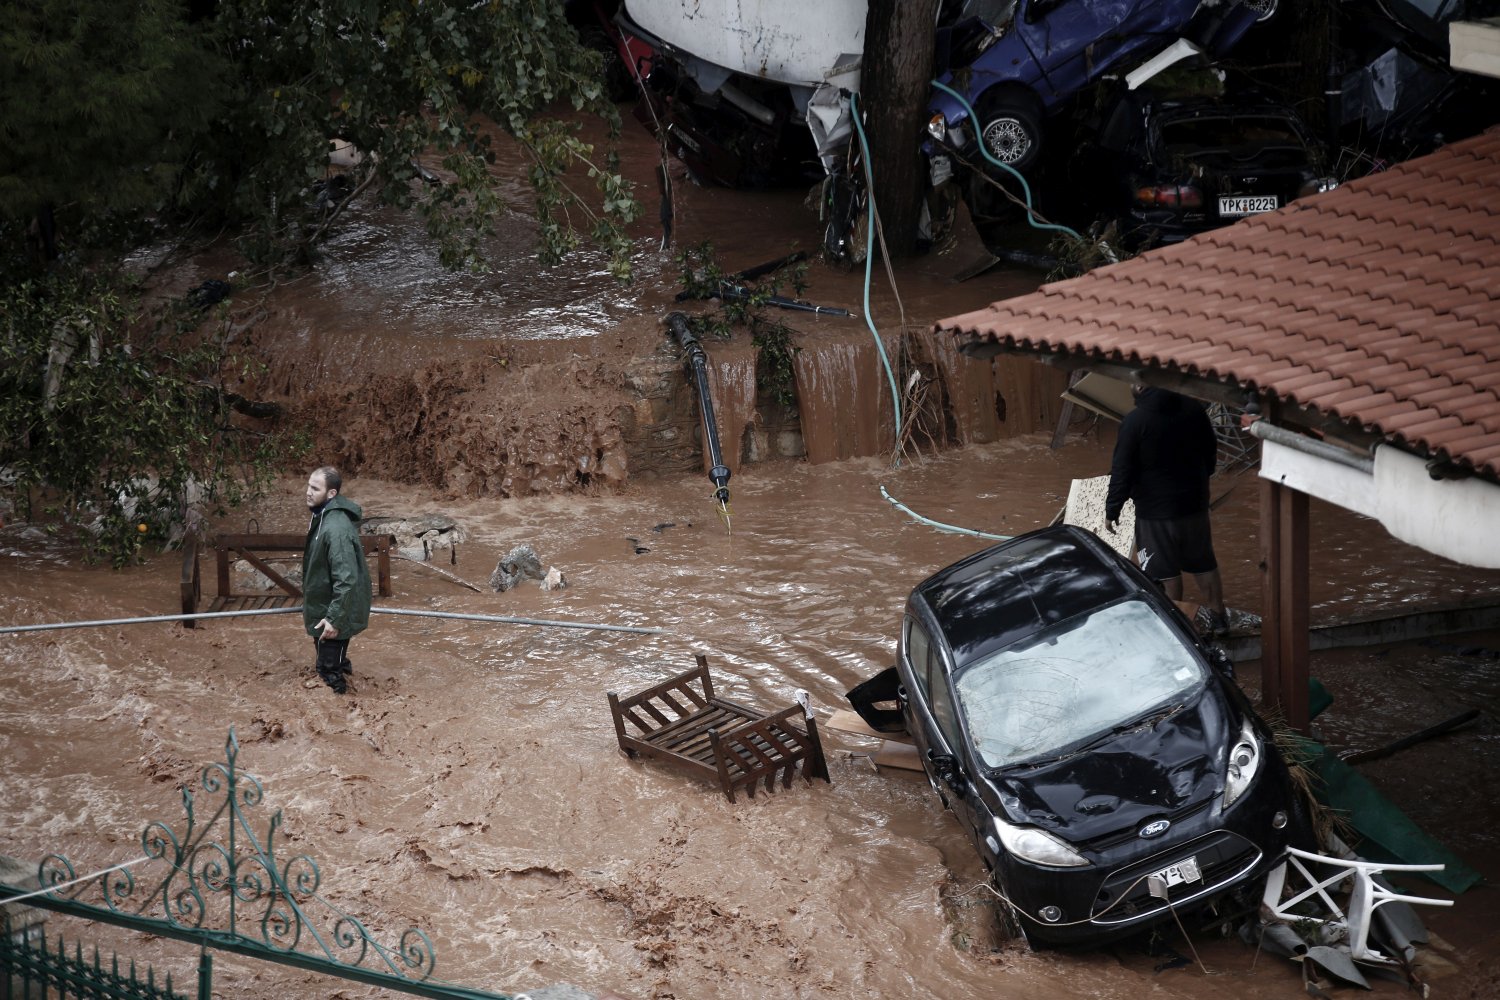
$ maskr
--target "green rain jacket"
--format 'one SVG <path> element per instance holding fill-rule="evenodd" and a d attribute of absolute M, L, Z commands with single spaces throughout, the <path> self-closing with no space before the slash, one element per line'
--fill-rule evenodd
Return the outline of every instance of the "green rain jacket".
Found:
<path fill-rule="evenodd" d="M 313 518 L 307 534 L 303 559 L 304 623 L 308 634 L 317 638 L 316 624 L 326 617 L 338 631 L 338 641 L 346 640 L 364 630 L 368 625 L 372 596 L 371 581 L 358 531 L 362 511 L 359 505 L 337 494 Z"/>

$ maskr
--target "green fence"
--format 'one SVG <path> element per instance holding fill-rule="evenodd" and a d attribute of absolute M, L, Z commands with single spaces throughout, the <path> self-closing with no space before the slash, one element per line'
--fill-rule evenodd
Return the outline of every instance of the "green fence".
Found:
<path fill-rule="evenodd" d="M 43 927 L 35 924 L 17 928 L 7 916 L 0 924 L 0 998 L 7 1000 L 63 1000 L 70 997 L 86 1000 L 188 1000 L 185 995 L 175 992 L 169 974 L 161 986 L 156 983 L 154 972 L 148 967 L 143 982 L 132 960 L 122 970 L 118 956 L 113 954 L 106 965 L 96 947 L 86 959 L 82 946 L 75 941 L 71 955 L 65 942 L 60 938 L 50 945 Z"/>
<path fill-rule="evenodd" d="M 12 903 L 125 928 L 194 945 L 198 954 L 198 998 L 212 997 L 212 952 L 224 952 L 435 1000 L 510 1000 L 504 995 L 474 989 L 435 978 L 436 952 L 425 931 L 410 926 L 392 942 L 384 941 L 359 918 L 340 909 L 320 892 L 322 878 L 315 860 L 303 853 L 287 854 L 277 840 L 283 816 L 277 810 L 259 835 L 250 819 L 265 797 L 260 780 L 237 769 L 238 742 L 231 728 L 225 746 L 225 761 L 204 766 L 197 784 L 205 800 L 200 803 L 192 787 L 182 788 L 185 823 L 178 829 L 156 820 L 141 831 L 141 855 L 92 874 L 77 875 L 73 863 L 61 855 L 48 855 L 36 866 L 33 889 L 0 882 L 0 914 L 17 909 Z M 141 984 L 132 963 L 121 973 L 119 958 L 85 960 L 81 947 L 46 946 L 39 923 L 12 932 L 9 915 L 0 962 L 0 999 L 50 1000 L 54 997 L 173 998 L 170 981 L 158 989 L 150 970 Z M 14 983 L 37 988 L 38 992 L 10 992 Z"/>

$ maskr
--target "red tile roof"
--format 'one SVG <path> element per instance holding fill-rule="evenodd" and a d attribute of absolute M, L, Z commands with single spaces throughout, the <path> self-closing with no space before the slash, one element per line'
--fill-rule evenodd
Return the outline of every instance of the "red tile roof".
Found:
<path fill-rule="evenodd" d="M 1500 128 L 1235 225 L 937 323 L 967 346 L 989 342 L 1008 350 L 1057 355 L 1072 363 L 1102 362 L 1159 368 L 1235 385 L 1315 410 L 1417 451 L 1450 460 L 1500 481 Z"/>

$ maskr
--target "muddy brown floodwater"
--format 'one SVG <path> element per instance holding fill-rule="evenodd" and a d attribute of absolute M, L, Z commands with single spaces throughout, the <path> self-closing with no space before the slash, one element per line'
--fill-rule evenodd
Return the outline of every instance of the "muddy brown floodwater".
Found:
<path fill-rule="evenodd" d="M 708 656 L 717 687 L 734 699 L 771 708 L 805 688 L 822 714 L 842 705 L 842 692 L 891 662 L 903 599 L 917 580 L 985 543 L 913 523 L 881 498 L 881 488 L 930 518 L 1004 535 L 1050 523 L 1074 478 L 1107 472 L 1110 431 L 1085 430 L 1055 452 L 1042 434 L 947 450 L 892 466 L 881 458 L 745 464 L 734 475 L 732 535 L 716 517 L 702 473 L 604 477 L 583 493 L 501 496 L 470 429 L 495 413 L 429 411 L 417 396 L 398 414 L 336 390 L 444 357 L 533 369 L 481 398 L 506 411 L 608 413 L 610 363 L 657 349 L 672 283 L 648 233 L 641 236 L 640 285 L 621 292 L 595 269 L 462 280 L 437 272 L 408 222 L 373 212 L 356 219 L 319 273 L 264 300 L 256 333 L 291 398 L 317 388 L 328 415 L 300 411 L 322 446 L 353 457 L 346 493 L 373 515 L 447 514 L 468 534 L 445 570 L 482 587 L 500 555 L 524 542 L 567 575 L 567 589 L 475 593 L 412 563 L 395 562 L 392 607 L 660 627 L 650 636 L 378 615 L 352 646 L 352 693 L 338 697 L 317 682 L 297 616 L 93 628 L 0 637 L 0 853 L 32 862 L 62 852 L 81 873 L 134 857 L 149 821 L 183 830 L 181 792 L 237 733 L 240 767 L 263 782 L 258 830 L 280 809 L 287 848 L 319 862 L 323 893 L 389 942 L 415 924 L 435 943 L 438 978 L 502 992 L 565 981 L 642 1000 L 749 998 L 1285 998 L 1304 994 L 1297 966 L 1195 928 L 1152 953 L 1139 941 L 1082 953 L 1031 952 L 999 935 L 978 858 L 919 774 L 874 769 L 871 742 L 825 729 L 832 781 L 727 803 L 716 787 L 618 753 L 605 692 L 637 690 Z M 1372 747 L 1472 706 L 1486 712 L 1478 725 L 1363 768 L 1419 822 L 1493 882 L 1500 872 L 1496 800 L 1500 635 L 1321 656 L 1313 668 L 1338 699 L 1318 725 L 1335 748 Z M 91 566 L 38 531 L 10 521 L 0 532 L 0 624 L 169 614 L 177 603 L 179 556 L 168 553 L 122 573 Z M 1313 504 L 1315 619 L 1498 595 L 1500 575 L 1461 568 L 1392 541 L 1368 522 Z M 681 189 L 680 238 L 714 238 L 736 267 L 771 258 L 815 229 L 798 198 Z M 1433 997 L 1500 996 L 1500 905 L 1484 886 L 1425 916 L 1436 936 L 1421 954 Z M 1036 285 L 1037 275 L 1002 271 L 959 287 L 946 277 L 968 262 L 960 249 L 904 270 L 906 317 L 917 324 Z M 1214 516 L 1231 605 L 1256 612 L 1256 489 L 1247 475 Z M 375 995 L 364 987 L 219 955 L 215 993 L 227 998 Z M 453 425 L 452 454 L 396 455 L 340 451 L 383 421 L 425 416 Z M 301 531 L 301 469 L 219 528 Z M 192 982 L 192 949 L 157 940 L 127 945 L 180 983 Z M 821 270 L 808 298 L 859 308 L 858 277 Z M 651 146 L 634 139 L 628 160 L 644 179 Z M 822 318 L 802 325 L 810 338 L 843 330 Z M 213 265 L 200 261 L 175 279 L 190 286 Z M 895 323 L 896 303 L 882 291 L 875 310 Z M 1376 981 L 1376 995 L 1406 995 L 1405 984 Z M 1259 680 L 1252 664 L 1240 676 L 1253 697 Z"/>

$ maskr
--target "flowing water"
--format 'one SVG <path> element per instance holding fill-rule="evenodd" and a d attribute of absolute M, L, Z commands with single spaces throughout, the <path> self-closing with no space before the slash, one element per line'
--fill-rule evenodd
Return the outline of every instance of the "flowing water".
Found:
<path fill-rule="evenodd" d="M 1074 479 L 1108 472 L 1110 430 L 1083 430 L 1054 452 L 1045 433 L 1007 437 L 983 405 L 956 414 L 966 446 L 891 465 L 871 452 L 892 434 L 889 402 L 872 343 L 848 337 L 850 321 L 798 317 L 806 461 L 743 462 L 732 448 L 732 533 L 717 515 L 702 472 L 630 475 L 602 415 L 623 403 L 605 361 L 658 351 L 670 270 L 642 233 L 641 285 L 622 293 L 594 267 L 467 281 L 438 273 L 407 219 L 358 214 L 318 275 L 268 296 L 252 335 L 276 360 L 271 384 L 333 410 L 299 410 L 323 445 L 342 448 L 393 423 L 448 427 L 427 450 L 366 444 L 345 487 L 368 515 L 447 514 L 468 537 L 430 566 L 396 561 L 390 607 L 661 628 L 646 635 L 377 615 L 352 645 L 352 694 L 337 697 L 317 681 L 298 616 L 89 628 L 0 637 L 0 852 L 29 861 L 63 852 L 81 873 L 134 857 L 150 820 L 183 831 L 182 795 L 236 732 L 240 767 L 263 781 L 258 830 L 280 809 L 286 848 L 319 862 L 323 893 L 389 943 L 415 923 L 435 942 L 438 978 L 504 992 L 564 981 L 644 1000 L 732 998 L 1280 998 L 1303 992 L 1296 966 L 1197 930 L 1153 953 L 1137 942 L 1088 953 L 1033 953 L 1001 936 L 976 855 L 919 774 L 874 767 L 872 741 L 824 729 L 832 780 L 728 803 L 714 785 L 619 754 L 605 696 L 654 684 L 706 654 L 720 693 L 762 708 L 785 706 L 801 688 L 825 717 L 850 687 L 891 663 L 904 596 L 924 576 L 986 543 L 916 524 L 885 501 L 881 489 L 933 520 L 1009 535 L 1050 523 Z M 1500 636 L 1322 655 L 1314 668 L 1338 699 L 1319 724 L 1335 747 L 1374 746 L 1472 705 L 1487 711 L 1478 727 L 1371 765 L 1367 770 L 1410 814 L 1493 880 L 1500 871 L 1495 802 Z M 0 532 L 0 624 L 169 614 L 177 603 L 179 556 L 169 553 L 122 573 L 92 566 L 36 528 L 9 522 Z M 1462 569 L 1388 539 L 1368 522 L 1314 503 L 1314 619 L 1500 596 L 1500 575 Z M 681 189 L 679 238 L 713 237 L 738 267 L 777 255 L 811 218 L 793 197 Z M 1496 905 L 1483 888 L 1428 916 L 1439 936 L 1424 953 L 1435 996 L 1496 996 Z M 961 250 L 903 271 L 903 302 L 878 294 L 882 324 L 924 323 L 1036 285 L 1036 276 L 1011 271 L 954 286 Z M 1256 487 L 1245 475 L 1213 517 L 1231 605 L 1258 612 Z M 219 956 L 216 983 L 221 997 L 367 996 L 369 989 Z M 754 435 L 753 370 L 743 343 L 713 347 L 720 427 L 734 443 Z M 567 576 L 566 589 L 489 592 L 484 582 L 500 557 L 523 542 Z M 291 470 L 272 495 L 217 527 L 300 532 L 302 470 Z M 557 440 L 585 440 L 614 471 L 579 493 L 529 488 L 558 467 Z M 529 434 L 535 450 L 505 488 L 486 478 L 483 448 L 520 448 Z M 577 416 L 567 437 L 504 430 L 522 408 Z M 860 308 L 859 276 L 824 271 L 808 297 Z M 129 946 L 190 983 L 192 956 L 160 941 Z M 437 374 L 402 375 L 440 356 L 477 395 L 453 396 Z M 635 139 L 626 161 L 645 174 L 651 147 Z M 936 344 L 928 348 L 949 371 L 968 363 Z M 395 385 L 378 403 L 349 386 Z M 1404 985 L 1380 982 L 1378 995 L 1405 995 Z"/>

